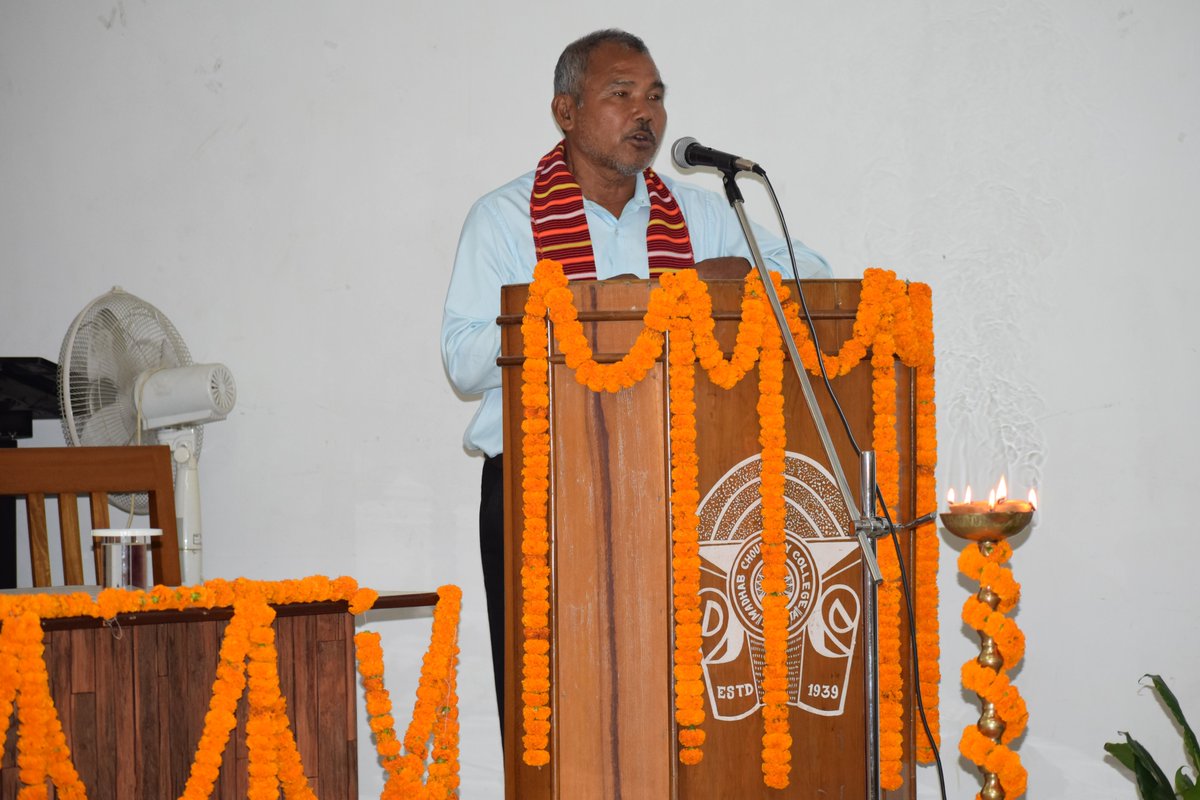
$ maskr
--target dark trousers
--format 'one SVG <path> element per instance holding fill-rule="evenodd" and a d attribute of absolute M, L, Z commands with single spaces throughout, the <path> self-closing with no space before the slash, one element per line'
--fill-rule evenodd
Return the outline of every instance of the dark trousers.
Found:
<path fill-rule="evenodd" d="M 485 459 L 482 472 L 479 520 L 481 558 L 487 607 L 496 695 L 502 737 L 504 729 L 504 644 L 505 640 L 504 555 L 504 491 L 502 454 Z"/>

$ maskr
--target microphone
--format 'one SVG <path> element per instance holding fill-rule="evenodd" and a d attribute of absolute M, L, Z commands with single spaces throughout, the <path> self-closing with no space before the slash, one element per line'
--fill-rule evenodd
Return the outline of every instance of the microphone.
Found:
<path fill-rule="evenodd" d="M 672 147 L 672 160 L 677 167 L 684 169 L 691 167 L 713 167 L 725 172 L 751 171 L 761 175 L 765 174 L 761 167 L 751 160 L 701 145 L 694 137 L 684 137 L 677 140 Z"/>

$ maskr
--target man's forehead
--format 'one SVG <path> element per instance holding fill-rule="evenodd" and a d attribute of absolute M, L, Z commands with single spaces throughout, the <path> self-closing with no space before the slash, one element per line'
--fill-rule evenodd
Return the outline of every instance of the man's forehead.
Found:
<path fill-rule="evenodd" d="M 648 53 L 642 53 L 619 44 L 606 42 L 594 50 L 588 60 L 585 79 L 599 80 L 607 84 L 622 82 L 630 83 L 644 79 L 646 72 L 653 74 L 653 82 L 660 86 L 664 85 L 654 60 Z"/>

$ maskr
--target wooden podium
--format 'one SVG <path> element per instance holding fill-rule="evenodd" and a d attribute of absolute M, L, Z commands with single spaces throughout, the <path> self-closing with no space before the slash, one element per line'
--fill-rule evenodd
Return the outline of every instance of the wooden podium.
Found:
<path fill-rule="evenodd" d="M 728 391 L 717 387 L 697 368 L 696 403 L 706 720 L 703 762 L 694 766 L 680 765 L 673 710 L 669 402 L 665 357 L 634 387 L 614 394 L 593 392 L 578 383 L 552 343 L 550 366 L 551 465 L 550 470 L 552 728 L 549 765 L 529 768 L 521 759 L 521 418 L 522 311 L 529 287 L 511 285 L 502 289 L 502 364 L 505 409 L 506 605 L 507 614 L 505 724 L 506 797 L 510 800 L 635 800 L 731 798 L 865 798 L 866 750 L 862 621 L 863 571 L 850 520 L 790 365 L 784 370 L 791 582 L 803 597 L 790 608 L 790 725 L 793 738 L 791 785 L 782 791 L 763 786 L 760 761 L 762 723 L 757 689 L 762 662 L 761 607 L 753 591 L 762 559 L 757 557 L 758 437 L 756 372 Z M 597 361 L 615 360 L 628 351 L 641 330 L 652 283 L 631 281 L 574 282 L 569 286 Z M 851 335 L 860 292 L 859 281 L 823 280 L 803 284 L 824 351 L 833 352 Z M 913 371 L 897 362 L 897 417 L 901 503 L 892 513 L 897 522 L 914 517 Z M 870 358 L 832 383 L 860 446 L 870 447 L 873 420 Z M 726 353 L 732 352 L 740 311 L 741 281 L 710 282 L 717 337 Z M 906 632 L 903 639 L 905 747 L 904 787 L 884 797 L 914 798 L 912 674 Z M 858 492 L 857 459 L 823 387 L 814 387 L 853 492 Z M 902 534 L 902 546 L 911 564 L 912 540 Z"/>

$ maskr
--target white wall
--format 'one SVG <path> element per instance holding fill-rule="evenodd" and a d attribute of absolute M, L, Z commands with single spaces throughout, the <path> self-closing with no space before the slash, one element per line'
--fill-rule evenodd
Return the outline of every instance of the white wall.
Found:
<path fill-rule="evenodd" d="M 1014 676 L 1032 711 L 1021 749 L 1033 798 L 1133 798 L 1134 787 L 1103 759 L 1102 743 L 1127 729 L 1146 739 L 1172 772 L 1183 758 L 1170 724 L 1136 679 L 1160 671 L 1200 722 L 1194 567 L 1200 550 L 1191 522 L 1196 415 L 1196 222 L 1200 215 L 1200 5 L 1190 2 L 808 2 L 566 5 L 525 0 L 512 4 L 378 2 L 48 3 L 2 0 L 0 17 L 0 354 L 56 357 L 63 333 L 77 310 L 116 283 L 154 303 L 174 321 L 198 360 L 223 360 L 239 380 L 239 405 L 229 420 L 209 427 L 202 462 L 207 573 L 267 578 L 346 573 L 381 589 L 463 585 L 463 797 L 502 796 L 475 537 L 478 461 L 462 453 L 459 436 L 474 408 L 449 389 L 438 356 L 439 313 L 462 217 L 476 196 L 530 167 L 556 139 L 548 109 L 552 64 L 565 41 L 599 26 L 623 26 L 645 36 L 669 85 L 669 141 L 686 134 L 761 160 L 776 178 L 794 233 L 828 256 L 840 278 L 877 264 L 933 285 L 938 325 L 941 482 L 987 484 L 1004 468 L 1016 485 L 1038 484 L 1044 498 L 1040 526 L 1015 551 L 1029 656 Z M 948 541 L 942 566 L 945 748 L 951 796 L 969 796 L 978 783 L 956 754 L 957 731 L 978 713 L 959 688 L 957 666 L 976 650 L 957 617 L 964 595 Z M 391 688 L 407 709 L 429 623 L 419 619 L 384 622 Z M 60 443 L 57 424 L 38 423 L 35 444 Z M 378 795 L 378 773 L 364 761 L 363 797 Z M 761 192 L 747 191 L 751 211 L 768 216 Z M 934 796 L 931 770 L 923 770 L 921 796 Z"/>

